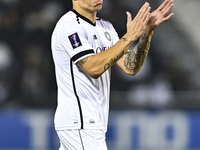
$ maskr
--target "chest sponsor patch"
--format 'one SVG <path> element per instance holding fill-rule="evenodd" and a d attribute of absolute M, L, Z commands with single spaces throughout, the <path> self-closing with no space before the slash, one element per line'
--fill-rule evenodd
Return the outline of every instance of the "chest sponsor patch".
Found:
<path fill-rule="evenodd" d="M 74 49 L 78 47 L 82 46 L 82 44 L 79 37 L 77 33 L 75 33 L 69 36 L 68 37 L 73 48 Z"/>

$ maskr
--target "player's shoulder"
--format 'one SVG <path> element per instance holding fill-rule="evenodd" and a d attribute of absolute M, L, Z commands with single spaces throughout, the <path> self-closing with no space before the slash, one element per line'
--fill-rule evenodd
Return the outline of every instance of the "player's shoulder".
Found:
<path fill-rule="evenodd" d="M 69 11 L 63 15 L 59 20 L 58 23 L 67 23 L 69 25 L 72 23 L 77 23 L 76 15 L 71 11 Z"/>
<path fill-rule="evenodd" d="M 56 29 L 57 29 L 61 32 L 65 31 L 78 30 L 80 26 L 78 22 L 77 23 L 77 18 L 75 14 L 71 11 L 69 11 L 62 16 L 61 17 L 58 21 L 56 25 Z"/>

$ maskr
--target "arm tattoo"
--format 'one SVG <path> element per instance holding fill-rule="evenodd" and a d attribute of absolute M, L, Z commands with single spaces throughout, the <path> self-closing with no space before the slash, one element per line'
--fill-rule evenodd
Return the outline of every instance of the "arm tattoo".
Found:
<path fill-rule="evenodd" d="M 78 62 L 78 65 L 81 67 L 85 64 L 88 58 L 87 56 L 86 58 L 84 58 Z"/>
<path fill-rule="evenodd" d="M 140 39 L 139 42 L 133 50 L 134 51 L 127 51 L 125 54 L 124 64 L 126 68 L 129 72 L 134 72 L 139 69 L 143 65 L 148 53 L 150 45 L 150 42 L 148 40 L 148 36 L 145 34 L 143 34 Z"/>
<path fill-rule="evenodd" d="M 126 56 L 124 60 L 124 64 L 126 68 L 129 72 L 133 72 L 139 68 L 139 67 L 138 63 L 137 63 L 140 58 L 141 53 L 140 55 L 140 53 L 136 54 L 136 51 L 132 51 L 131 53 L 131 51 L 127 51 L 125 54 L 125 56 Z"/>
<path fill-rule="evenodd" d="M 109 62 L 104 65 L 104 69 L 105 71 L 112 66 L 124 55 L 124 50 L 122 53 L 115 58 L 111 58 Z"/>
<path fill-rule="evenodd" d="M 124 41 L 122 42 L 127 42 L 128 41 L 127 38 L 120 38 Z"/>

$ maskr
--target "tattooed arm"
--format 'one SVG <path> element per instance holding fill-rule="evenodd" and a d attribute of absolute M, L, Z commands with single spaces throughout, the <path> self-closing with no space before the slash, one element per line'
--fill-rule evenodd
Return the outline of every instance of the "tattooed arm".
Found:
<path fill-rule="evenodd" d="M 97 78 L 103 74 L 106 70 L 118 62 L 119 59 L 121 59 L 133 43 L 139 39 L 144 32 L 146 28 L 146 26 L 149 20 L 150 14 L 150 7 L 148 3 L 145 3 L 139 11 L 135 18 L 133 20 L 130 13 L 127 13 L 127 33 L 114 45 L 110 48 L 100 53 L 93 55 L 81 60 L 77 63 L 79 67 L 80 67 L 89 75 L 93 78 Z"/>
<path fill-rule="evenodd" d="M 90 75 L 95 74 L 91 77 L 97 78 L 100 75 L 105 71 L 116 63 L 123 70 L 128 74 L 133 75 L 137 74 L 142 67 L 147 56 L 149 50 L 151 38 L 153 34 L 153 32 L 148 36 L 144 33 L 141 37 L 138 43 L 133 50 L 134 51 L 130 51 L 129 49 L 132 44 L 125 36 L 115 45 L 111 48 L 101 53 L 99 53 L 95 55 L 87 57 L 79 61 L 78 64 L 84 70 Z M 91 69 L 97 69 L 95 70 L 90 71 L 92 70 Z M 95 66 L 96 67 L 91 67 L 91 66 Z M 91 71 L 92 73 L 88 72 Z"/>
<path fill-rule="evenodd" d="M 152 32 L 148 35 L 145 33 L 142 35 L 138 43 L 132 51 L 128 50 L 124 55 L 117 63 L 118 66 L 126 73 L 130 75 L 135 75 L 139 72 L 143 65 L 148 53 L 150 46 L 151 39 L 153 34 L 153 32 Z"/>
<path fill-rule="evenodd" d="M 92 77 L 95 78 L 97 78 L 102 74 L 108 69 L 116 63 L 125 53 L 130 47 L 131 46 L 133 42 L 130 41 L 126 42 L 122 39 L 121 39 L 112 47 L 108 49 L 107 50 L 100 53 L 98 53 L 94 55 L 89 56 L 79 61 L 77 64 L 80 67 L 88 74 Z"/>
<path fill-rule="evenodd" d="M 143 65 L 148 53 L 152 36 L 155 29 L 162 23 L 170 19 L 174 14 L 175 13 L 169 13 L 171 14 L 167 15 L 174 5 L 173 2 L 173 0 L 165 0 L 159 7 L 150 14 L 150 16 L 146 29 L 144 33 L 140 38 L 139 42 L 133 50 L 134 51 L 130 51 L 128 50 L 122 58 L 117 62 L 118 66 L 128 74 L 133 75 L 137 74 Z"/>

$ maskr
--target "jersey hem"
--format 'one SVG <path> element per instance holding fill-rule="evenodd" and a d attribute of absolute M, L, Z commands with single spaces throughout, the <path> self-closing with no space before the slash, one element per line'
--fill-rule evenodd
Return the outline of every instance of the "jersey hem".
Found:
<path fill-rule="evenodd" d="M 66 126 L 65 126 L 61 127 L 55 127 L 56 132 L 57 131 L 62 130 L 77 130 L 82 128 L 78 127 Z M 82 129 L 86 129 L 97 130 L 107 130 L 107 128 L 95 127 L 85 127 Z"/>

